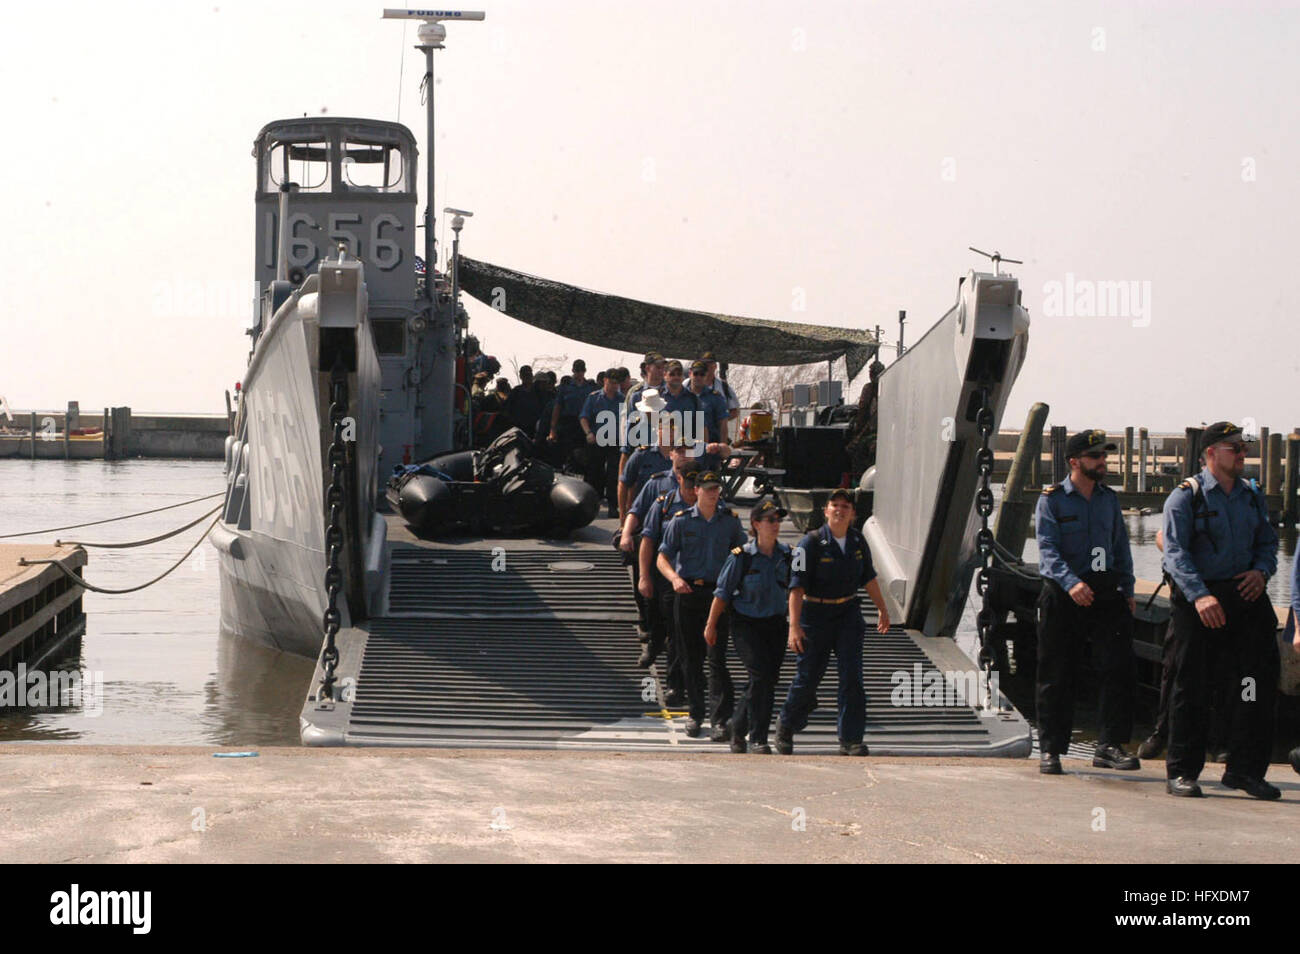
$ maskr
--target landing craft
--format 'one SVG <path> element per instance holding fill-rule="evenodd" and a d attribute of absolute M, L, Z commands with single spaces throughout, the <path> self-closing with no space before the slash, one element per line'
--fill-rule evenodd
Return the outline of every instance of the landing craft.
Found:
<path fill-rule="evenodd" d="M 425 165 L 424 256 L 415 256 L 417 157 L 414 135 L 399 123 L 344 118 L 308 118 L 270 122 L 255 138 L 255 275 L 264 290 L 251 327 L 252 348 L 226 456 L 227 499 L 211 538 L 220 555 L 222 627 L 240 636 L 319 660 L 301 719 L 306 744 L 499 745 L 641 747 L 669 744 L 671 712 L 646 713 L 642 671 L 635 669 L 634 608 L 625 570 L 609 543 L 616 522 L 596 519 L 590 487 L 538 466 L 518 432 L 481 451 L 472 447 L 463 292 L 500 308 L 506 315 L 579 341 L 632 353 L 668 348 L 687 356 L 723 349 L 736 364 L 790 365 L 843 359 L 852 378 L 876 356 L 880 344 L 869 331 L 689 311 L 593 291 L 471 258 L 459 251 L 466 211 L 452 209 L 455 245 L 443 269 L 434 244 L 433 158 Z M 952 635 L 969 587 L 980 523 L 974 511 L 985 446 L 1024 358 L 1028 324 L 1016 279 L 997 270 L 963 278 L 956 306 L 882 376 L 878 465 L 868 477 L 876 504 L 866 529 L 893 616 L 911 627 L 868 641 L 868 679 L 882 679 L 876 668 L 904 664 L 950 671 L 974 667 L 949 641 L 923 638 Z M 980 719 L 972 706 L 925 711 L 923 724 L 886 708 L 868 713 L 873 751 L 1028 754 L 1029 727 L 999 696 L 983 703 L 1000 718 Z M 429 71 L 447 33 L 440 20 L 482 21 L 481 11 L 386 11 L 384 17 L 422 20 L 418 43 Z M 947 417 L 955 423 L 945 438 L 933 423 Z M 435 143 L 431 94 L 426 143 Z M 424 520 L 443 535 L 421 540 Z"/>

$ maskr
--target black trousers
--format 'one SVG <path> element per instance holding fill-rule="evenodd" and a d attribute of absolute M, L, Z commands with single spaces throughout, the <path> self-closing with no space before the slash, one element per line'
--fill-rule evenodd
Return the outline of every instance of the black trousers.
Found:
<path fill-rule="evenodd" d="M 1089 607 L 1078 606 L 1061 586 L 1045 580 L 1038 601 L 1038 666 L 1036 703 L 1041 751 L 1061 755 L 1067 751 L 1073 726 L 1077 682 L 1087 644 L 1091 642 L 1094 661 L 1100 679 L 1099 708 L 1099 743 L 1125 745 L 1131 740 L 1136 684 L 1136 668 L 1132 646 L 1133 618 L 1123 598 L 1098 599 Z"/>
<path fill-rule="evenodd" d="M 682 640 L 678 633 L 675 617 L 675 594 L 670 584 L 656 570 L 655 575 L 655 602 L 660 616 L 663 620 L 667 640 L 665 661 L 666 665 L 665 684 L 669 692 L 685 693 L 686 689 L 684 656 L 681 649 Z"/>
<path fill-rule="evenodd" d="M 773 709 L 777 678 L 784 660 L 787 645 L 788 621 L 785 615 L 762 618 L 754 618 L 732 611 L 731 616 L 731 631 L 737 653 L 747 670 L 749 678 L 737 701 L 733 723 L 733 738 L 744 738 L 747 732 L 751 744 L 767 743 Z"/>
<path fill-rule="evenodd" d="M 640 567 L 638 551 L 640 537 L 634 534 L 633 538 L 634 548 L 630 555 L 620 550 L 628 564 L 633 594 L 638 613 L 638 628 L 644 632 L 648 633 L 652 632 L 652 624 L 649 614 L 648 602 L 639 591 Z"/>
<path fill-rule="evenodd" d="M 1237 580 L 1206 582 L 1224 610 L 1228 623 L 1215 631 L 1204 626 L 1193 604 L 1176 591 L 1172 598 L 1172 631 L 1167 776 L 1198 778 L 1204 767 L 1209 727 L 1210 698 L 1216 683 L 1231 686 L 1224 713 L 1228 748 L 1227 771 L 1261 779 L 1266 773 L 1271 753 L 1274 716 L 1280 662 L 1276 641 L 1277 620 L 1270 600 L 1264 595 L 1254 601 L 1246 601 L 1236 590 Z"/>
<path fill-rule="evenodd" d="M 619 471 L 618 466 L 620 451 L 618 447 L 604 447 L 586 442 L 585 447 L 586 464 L 584 478 L 604 500 L 611 510 L 618 511 L 618 493 Z"/>
<path fill-rule="evenodd" d="M 585 473 L 586 456 L 583 449 L 587 446 L 584 432 L 576 417 L 561 417 L 557 424 L 556 431 L 558 440 L 557 455 L 561 469 L 570 472 Z"/>
<path fill-rule="evenodd" d="M 1216 641 L 1213 645 L 1217 651 L 1210 662 L 1210 706 L 1208 718 L 1207 741 L 1208 751 L 1217 755 L 1227 749 L 1228 739 L 1226 717 L 1233 688 L 1229 674 L 1230 667 L 1223 662 L 1222 655 L 1223 641 Z M 1162 652 L 1162 667 L 1160 687 L 1159 706 L 1153 733 L 1167 744 L 1169 736 L 1169 701 L 1171 693 L 1172 656 L 1176 643 L 1172 635 L 1172 618 L 1166 628 Z"/>
<path fill-rule="evenodd" d="M 718 639 L 713 647 L 708 646 L 703 636 L 713 597 L 714 584 L 692 585 L 692 592 L 688 594 L 675 593 L 675 616 L 677 631 L 680 637 L 690 718 L 703 722 L 706 712 L 713 727 L 721 727 L 732 717 L 735 705 L 734 686 L 726 665 L 730 626 L 726 613 L 718 621 Z M 707 660 L 707 681 L 704 673 Z"/>

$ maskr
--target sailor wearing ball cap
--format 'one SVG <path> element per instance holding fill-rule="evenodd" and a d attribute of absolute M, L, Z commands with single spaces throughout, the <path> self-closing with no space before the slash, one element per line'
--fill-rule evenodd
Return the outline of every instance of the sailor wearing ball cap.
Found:
<path fill-rule="evenodd" d="M 793 734 L 803 729 L 816 702 L 816 692 L 833 652 L 836 657 L 838 682 L 837 699 L 840 755 L 865 756 L 869 752 L 863 741 L 866 719 L 866 702 L 862 670 L 864 626 L 857 592 L 864 587 L 878 610 L 878 633 L 887 633 L 891 621 L 864 536 L 852 526 L 855 514 L 854 496 L 841 488 L 831 493 L 825 509 L 826 525 L 804 536 L 796 548 L 790 581 L 788 647 L 796 653 L 796 670 L 777 724 L 775 747 L 779 754 L 793 753 Z"/>
<path fill-rule="evenodd" d="M 1075 704 L 1075 690 L 1089 641 L 1100 675 L 1099 735 L 1092 765 L 1127 770 L 1139 769 L 1139 760 L 1124 751 L 1132 732 L 1136 678 L 1133 648 L 1134 571 L 1126 523 L 1117 494 L 1105 484 L 1107 453 L 1117 448 L 1101 429 L 1092 429 L 1071 436 L 1065 448 L 1071 475 L 1044 491 L 1037 504 L 1036 523 L 1042 585 L 1038 601 L 1038 651 L 1037 706 L 1041 752 L 1040 773 L 1062 774 L 1059 758 L 1069 747 Z"/>
<path fill-rule="evenodd" d="M 1237 681 L 1230 697 L 1228 757 L 1222 783 L 1262 799 L 1279 799 L 1280 790 L 1264 780 L 1271 756 L 1274 706 L 1281 665 L 1275 639 L 1277 620 L 1264 586 L 1277 569 L 1278 538 L 1259 495 L 1243 478 L 1247 446 L 1242 428 L 1225 420 L 1207 426 L 1201 440 L 1206 467 L 1171 491 L 1163 509 L 1164 568 L 1172 580 L 1170 649 L 1169 746 L 1166 764 L 1169 794 L 1196 797 L 1202 795 L 1197 780 L 1204 766 L 1212 661 L 1219 647 Z"/>
<path fill-rule="evenodd" d="M 708 659 L 707 702 L 714 741 L 728 741 L 729 723 L 734 707 L 734 689 L 726 664 L 729 629 L 725 621 L 719 624 L 714 645 L 707 645 L 704 635 L 717 579 L 729 552 L 746 541 L 740 521 L 721 501 L 721 479 L 715 471 L 701 471 L 696 477 L 697 504 L 669 521 L 659 548 L 658 567 L 675 592 L 675 623 L 684 653 L 689 714 L 686 726 L 687 735 L 698 736 L 706 709 L 704 663 Z"/>
<path fill-rule="evenodd" d="M 739 696 L 732 724 L 731 751 L 770 754 L 768 735 L 777 680 L 786 651 L 788 590 L 791 565 L 791 547 L 778 541 L 781 520 L 788 513 L 766 498 L 750 512 L 751 540 L 732 550 L 721 570 L 704 635 L 710 647 L 718 641 L 718 624 L 730 605 L 730 624 L 737 652 L 748 672 L 749 680 Z"/>

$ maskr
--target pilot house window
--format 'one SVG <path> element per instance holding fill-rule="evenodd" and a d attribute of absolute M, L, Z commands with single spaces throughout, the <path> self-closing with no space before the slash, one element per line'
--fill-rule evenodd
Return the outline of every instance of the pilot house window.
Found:
<path fill-rule="evenodd" d="M 321 141 L 306 142 L 275 143 L 268 158 L 268 172 L 270 180 L 268 191 L 277 191 L 286 182 L 296 184 L 301 192 L 326 192 L 330 190 L 329 143 Z"/>
<path fill-rule="evenodd" d="M 342 173 L 345 184 L 349 189 L 373 192 L 400 192 L 406 190 L 403 156 L 400 146 L 390 143 L 370 142 L 355 139 L 345 142 L 342 157 Z"/>

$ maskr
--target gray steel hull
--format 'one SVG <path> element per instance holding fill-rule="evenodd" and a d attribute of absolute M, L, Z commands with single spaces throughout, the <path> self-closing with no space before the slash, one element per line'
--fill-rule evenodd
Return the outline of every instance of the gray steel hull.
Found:
<path fill-rule="evenodd" d="M 221 622 L 224 631 L 282 650 L 310 657 L 318 656 L 324 636 L 326 488 L 331 475 L 326 453 L 331 439 L 328 375 L 319 371 L 321 332 L 319 316 L 329 306 L 336 315 L 340 303 L 328 300 L 329 291 L 319 293 L 316 274 L 279 310 L 259 340 L 245 377 L 237 430 L 240 461 L 227 475 L 230 482 L 225 513 L 209 536 L 219 555 L 221 579 Z M 377 459 L 379 368 L 365 314 L 363 282 L 354 304 L 344 288 L 344 305 L 356 311 L 351 318 L 357 353 L 355 371 L 348 375 L 350 434 L 355 460 L 361 553 L 383 552 L 384 525 L 374 512 Z M 344 626 L 350 624 L 347 599 L 339 597 Z M 380 566 L 365 574 L 377 584 Z"/>

